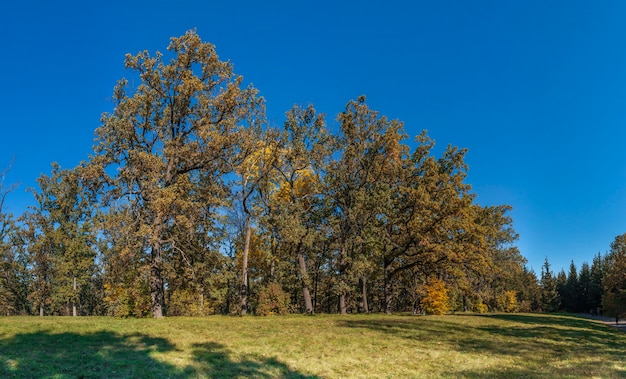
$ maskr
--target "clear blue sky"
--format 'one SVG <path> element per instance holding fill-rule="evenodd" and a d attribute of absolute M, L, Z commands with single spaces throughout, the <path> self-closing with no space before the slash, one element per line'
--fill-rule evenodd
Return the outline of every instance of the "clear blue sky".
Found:
<path fill-rule="evenodd" d="M 9 209 L 20 214 L 33 197 L 25 191 L 41 173 L 49 173 L 53 160 L 70 169 L 88 156 L 101 113 L 112 109 L 111 96 L 114 83 L 126 74 L 123 67 L 124 54 L 165 49 L 171 36 L 178 36 L 195 27 L 202 39 L 214 43 L 221 58 L 233 61 L 236 72 L 255 85 L 267 100 L 270 121 L 279 126 L 290 105 L 312 103 L 332 120 L 348 100 L 365 93 L 371 106 L 389 117 L 402 120 L 411 136 L 427 128 L 440 147 L 450 144 L 468 148 L 469 180 L 483 205 L 508 204 L 514 207 L 513 217 L 520 236 L 519 247 L 537 273 L 546 255 L 557 272 L 573 259 L 578 267 L 599 252 L 605 252 L 615 236 L 626 231 L 626 1 L 306 1 L 265 2 L 189 1 L 3 1 L 0 5 L 0 34 L 2 38 L 0 108 L 0 168 L 16 160 L 7 182 L 19 182 L 22 186 L 8 198 Z"/>

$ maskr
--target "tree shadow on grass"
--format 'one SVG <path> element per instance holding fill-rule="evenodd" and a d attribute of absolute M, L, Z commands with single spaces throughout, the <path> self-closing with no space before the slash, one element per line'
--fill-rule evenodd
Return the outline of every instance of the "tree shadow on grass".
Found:
<path fill-rule="evenodd" d="M 502 356 L 503 365 L 467 371 L 451 366 L 450 376 L 497 378 L 508 377 L 523 377 L 534 378 L 580 376 L 578 377 L 606 376 L 610 377 L 626 375 L 623 364 L 626 347 L 626 334 L 591 320 L 565 315 L 497 314 L 487 315 L 473 315 L 485 320 L 485 322 L 467 322 L 453 319 L 466 315 L 448 316 L 436 318 L 424 317 L 403 317 L 390 319 L 354 320 L 343 320 L 343 326 L 353 328 L 366 328 L 402 338 L 408 338 L 423 346 L 433 346 L 433 349 L 447 349 L 478 356 Z M 510 362 L 516 362 L 512 367 Z"/>
<path fill-rule="evenodd" d="M 20 334 L 7 338 L 0 339 L 0 377 L 7 378 L 247 378 L 316 378 L 301 374 L 274 358 L 263 358 L 251 357 L 238 361 L 231 359 L 229 351 L 222 345 L 215 343 L 196 344 L 192 348 L 192 364 L 185 367 L 178 367 L 154 358 L 152 353 L 164 353 L 177 351 L 176 347 L 166 339 L 139 334 L 123 335 L 108 331 L 85 334 L 69 333 L 53 333 L 43 331 L 34 333 Z"/>
<path fill-rule="evenodd" d="M 107 331 L 86 334 L 68 333 L 51 333 L 44 331 L 17 335 L 0 341 L 0 377 L 32 378 L 164 378 L 173 376 L 177 368 L 154 359 L 150 355 L 154 352 L 165 352 L 174 350 L 174 346 L 165 339 L 136 334 L 130 335 L 120 335 Z"/>
<path fill-rule="evenodd" d="M 244 358 L 237 362 L 230 358 L 230 352 L 221 345 L 216 343 L 208 342 L 209 343 L 194 344 L 192 353 L 195 361 L 198 363 L 197 371 L 208 374 L 210 378 L 275 378 L 302 379 L 314 379 L 318 376 L 305 375 L 291 369 L 285 364 L 272 357 L 268 358 L 253 355 L 242 357 Z"/>

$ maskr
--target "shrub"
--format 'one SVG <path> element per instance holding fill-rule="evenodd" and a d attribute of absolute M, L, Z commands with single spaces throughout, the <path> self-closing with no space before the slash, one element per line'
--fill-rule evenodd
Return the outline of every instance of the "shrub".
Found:
<path fill-rule="evenodd" d="M 435 278 L 431 278 L 424 288 L 425 295 L 421 302 L 421 307 L 425 310 L 427 314 L 434 314 L 439 315 L 447 313 L 450 308 L 448 290 L 444 282 Z"/>
<path fill-rule="evenodd" d="M 476 313 L 487 313 L 488 311 L 488 306 L 481 301 L 483 300 L 479 300 L 476 304 L 474 304 L 472 311 Z"/>
<path fill-rule="evenodd" d="M 496 295 L 496 298 L 498 310 L 511 313 L 512 312 L 517 312 L 519 309 L 519 307 L 517 299 L 517 295 L 516 291 L 512 290 L 508 290 Z"/>
<path fill-rule="evenodd" d="M 288 294 L 284 292 L 281 286 L 276 282 L 270 283 L 259 291 L 258 303 L 256 311 L 257 314 L 262 316 L 277 315 L 284 315 L 289 313 L 290 307 L 290 298 Z"/>

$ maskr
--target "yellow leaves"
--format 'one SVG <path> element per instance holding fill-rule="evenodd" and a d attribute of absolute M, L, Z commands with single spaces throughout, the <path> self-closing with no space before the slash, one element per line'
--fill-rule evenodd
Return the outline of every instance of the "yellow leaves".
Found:
<path fill-rule="evenodd" d="M 256 143 L 255 148 L 236 169 L 237 173 L 249 180 L 261 176 L 263 171 L 270 170 L 272 164 L 276 159 L 276 146 L 260 141 Z"/>
<path fill-rule="evenodd" d="M 316 193 L 319 182 L 319 179 L 315 172 L 311 169 L 307 168 L 302 170 L 296 170 L 293 181 L 283 181 L 279 183 L 278 187 L 273 196 L 276 201 L 284 203 L 289 203 L 298 200 L 302 200 L 308 196 L 312 196 Z"/>
<path fill-rule="evenodd" d="M 498 308 L 506 312 L 517 312 L 519 308 L 517 297 L 517 292 L 513 290 L 508 290 L 503 292 L 496 295 L 496 301 Z"/>
<path fill-rule="evenodd" d="M 445 282 L 437 278 L 431 277 L 428 284 L 425 285 L 423 291 L 424 295 L 421 301 L 421 305 L 428 314 L 442 315 L 448 312 L 450 308 L 450 304 L 448 292 Z"/>

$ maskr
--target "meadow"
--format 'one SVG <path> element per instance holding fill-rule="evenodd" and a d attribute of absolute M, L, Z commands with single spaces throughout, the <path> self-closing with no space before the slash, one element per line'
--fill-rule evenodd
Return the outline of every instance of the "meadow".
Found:
<path fill-rule="evenodd" d="M 598 322 L 569 315 L 525 314 L 502 314 L 468 315 L 441 316 L 334 315 L 267 317 L 240 317 L 218 316 L 203 318 L 124 319 L 98 317 L 18 317 L 0 318 L 0 377 L 29 378 L 326 378 L 478 377 L 483 378 L 524 377 L 529 378 L 626 377 L 626 334 Z"/>

